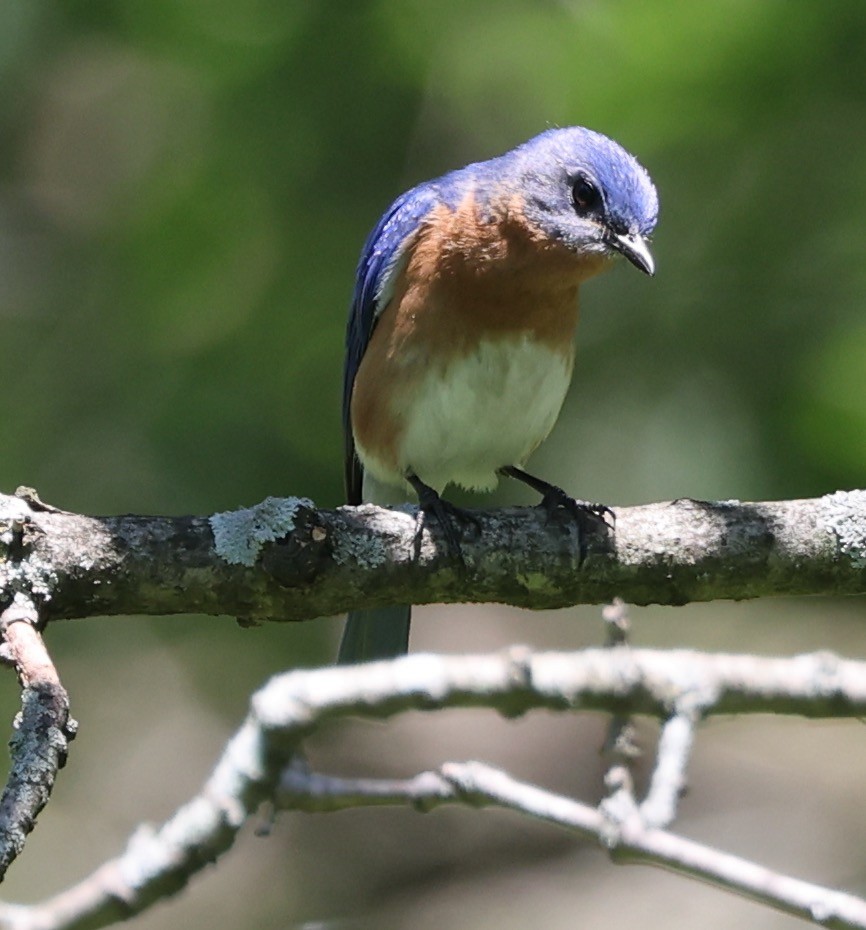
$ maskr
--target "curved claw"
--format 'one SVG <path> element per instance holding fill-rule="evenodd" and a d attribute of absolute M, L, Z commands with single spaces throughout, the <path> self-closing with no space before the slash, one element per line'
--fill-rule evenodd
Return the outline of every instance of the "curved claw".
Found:
<path fill-rule="evenodd" d="M 457 561 L 462 569 L 466 570 L 467 566 L 462 550 L 459 523 L 470 523 L 478 527 L 480 523 L 471 512 L 442 498 L 436 490 L 426 484 L 414 474 L 408 474 L 407 479 L 418 496 L 420 512 L 424 516 L 433 515 L 441 527 L 446 543 L 449 556 Z M 420 548 L 423 521 L 418 522 L 415 542 L 416 550 Z"/>
<path fill-rule="evenodd" d="M 545 510 L 549 518 L 555 518 L 564 513 L 571 517 L 577 525 L 579 536 L 579 566 L 583 564 L 587 555 L 587 541 L 589 536 L 598 529 L 599 522 L 609 529 L 615 529 L 615 515 L 612 509 L 600 503 L 593 503 L 576 499 L 557 486 L 530 474 L 515 466 L 507 466 L 500 469 L 500 473 L 526 484 L 542 494 L 541 505 Z"/>

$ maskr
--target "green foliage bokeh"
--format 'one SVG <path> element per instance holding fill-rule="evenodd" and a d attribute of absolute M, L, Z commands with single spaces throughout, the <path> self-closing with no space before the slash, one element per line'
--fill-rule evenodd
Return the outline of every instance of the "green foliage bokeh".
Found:
<path fill-rule="evenodd" d="M 743 496 L 814 492 L 859 482 L 859 454 L 850 441 L 864 418 L 858 360 L 864 280 L 858 236 L 866 193 L 864 83 L 856 81 L 866 29 L 859 5 L 791 3 L 536 4 L 460 4 L 384 3 L 214 3 L 8 3 L 0 13 L 4 41 L 0 194 L 0 327 L 11 370 L 2 396 L 3 486 L 26 481 L 71 508 L 206 510 L 275 493 L 303 492 L 328 505 L 340 501 L 338 399 L 344 322 L 359 245 L 382 209 L 405 186 L 474 158 L 490 156 L 550 125 L 583 122 L 619 138 L 647 164 L 661 189 L 662 213 L 655 247 L 660 273 L 651 284 L 621 270 L 586 289 L 578 378 L 565 430 L 599 447 L 583 424 L 597 419 L 652 420 L 667 406 L 675 441 L 696 427 L 737 452 L 709 485 L 679 491 Z M 575 458 L 581 493 L 617 502 L 677 491 L 645 474 L 637 494 L 627 472 L 594 476 Z M 665 423 L 660 423 L 653 443 L 665 446 Z"/>

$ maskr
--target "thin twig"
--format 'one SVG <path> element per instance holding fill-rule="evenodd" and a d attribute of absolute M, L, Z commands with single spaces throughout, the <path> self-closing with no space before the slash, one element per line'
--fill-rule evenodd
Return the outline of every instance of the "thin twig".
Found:
<path fill-rule="evenodd" d="M 742 858 L 727 854 L 661 829 L 646 828 L 640 817 L 629 816 L 621 823 L 616 843 L 610 849 L 615 862 L 643 862 L 697 878 L 782 911 L 837 930 L 866 927 L 866 900 L 777 873 Z M 457 767 L 450 763 L 442 772 L 453 781 L 476 803 L 487 801 L 566 827 L 583 836 L 609 837 L 604 814 L 586 805 L 515 780 L 506 774 L 478 763 Z"/>
<path fill-rule="evenodd" d="M 138 830 L 121 856 L 107 863 L 79 884 L 42 903 L 31 906 L 0 906 L 0 930 L 91 930 L 132 915 L 180 889 L 190 877 L 229 848 L 242 825 L 266 799 L 297 808 L 323 810 L 372 804 L 409 803 L 422 809 L 450 800 L 473 804 L 496 803 L 601 839 L 618 861 L 640 860 L 702 879 L 834 928 L 866 928 L 866 903 L 848 895 L 804 883 L 645 825 L 632 793 L 627 770 L 608 773 L 610 795 L 599 810 L 521 783 L 483 766 L 447 766 L 406 781 L 335 780 L 308 774 L 300 755 L 302 742 L 326 722 L 343 716 L 389 717 L 405 710 L 487 706 L 509 715 L 536 708 L 630 710 L 666 717 L 679 700 L 697 701 L 702 713 L 747 712 L 807 713 L 813 716 L 863 715 L 866 710 L 866 664 L 822 654 L 783 659 L 615 648 L 535 655 L 523 647 L 502 654 L 475 656 L 414 655 L 389 662 L 288 673 L 274 678 L 254 695 L 248 719 L 230 742 L 201 792 L 158 829 Z"/>
<path fill-rule="evenodd" d="M 656 760 L 646 797 L 640 805 L 640 815 L 646 827 L 665 827 L 674 821 L 678 802 L 686 787 L 686 769 L 693 745 L 698 714 L 690 710 L 678 709 L 662 725 L 656 752 Z"/>
<path fill-rule="evenodd" d="M 10 742 L 12 760 L 8 779 L 0 801 L 0 881 L 10 865 L 23 849 L 27 835 L 33 830 L 37 816 L 49 799 L 57 772 L 65 764 L 69 740 L 75 735 L 75 723 L 68 717 L 68 698 L 37 628 L 39 619 L 35 605 L 19 595 L 0 615 L 0 629 L 4 642 L 4 658 L 15 666 L 22 689 L 22 708 L 15 722 L 16 730 Z"/>
<path fill-rule="evenodd" d="M 610 760 L 611 769 L 616 769 L 621 766 L 629 767 L 643 755 L 637 740 L 637 730 L 631 713 L 616 712 L 612 714 L 602 752 L 603 756 Z M 605 624 L 605 647 L 609 649 L 627 650 L 631 627 L 628 606 L 618 597 L 602 608 L 602 617 Z"/>

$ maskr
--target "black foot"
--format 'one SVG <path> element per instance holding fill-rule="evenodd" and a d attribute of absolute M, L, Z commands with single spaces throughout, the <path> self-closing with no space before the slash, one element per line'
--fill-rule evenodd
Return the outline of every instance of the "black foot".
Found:
<path fill-rule="evenodd" d="M 457 506 L 442 498 L 435 489 L 427 485 L 414 474 L 409 474 L 406 479 L 418 496 L 420 512 L 424 516 L 432 515 L 436 518 L 442 530 L 448 550 L 449 556 L 457 560 L 464 570 L 467 566 L 462 553 L 460 523 L 469 523 L 478 528 L 478 521 L 471 512 Z M 416 546 L 420 547 L 422 523 L 419 523 L 416 538 Z"/>
<path fill-rule="evenodd" d="M 599 521 L 612 530 L 615 524 L 615 515 L 611 509 L 605 505 L 575 499 L 559 487 L 532 475 L 515 466 L 505 466 L 499 470 L 502 475 L 513 478 L 526 484 L 542 495 L 541 505 L 551 520 L 556 520 L 566 516 L 572 519 L 577 524 L 579 535 L 579 560 L 582 565 L 587 553 L 587 546 L 586 542 L 588 535 L 597 530 Z"/>

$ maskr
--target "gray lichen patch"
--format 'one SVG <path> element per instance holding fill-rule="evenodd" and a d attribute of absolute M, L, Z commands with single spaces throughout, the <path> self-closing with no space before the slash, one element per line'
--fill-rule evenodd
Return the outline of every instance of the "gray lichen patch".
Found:
<path fill-rule="evenodd" d="M 374 536 L 351 535 L 345 534 L 337 538 L 334 548 L 333 557 L 336 563 L 342 565 L 348 564 L 371 569 L 383 564 L 388 560 L 388 553 L 381 540 Z"/>
<path fill-rule="evenodd" d="M 26 558 L 10 557 L 10 550 L 16 543 L 16 539 L 32 516 L 32 511 L 28 503 L 23 499 L 7 495 L 0 495 L 0 589 L 7 594 L 13 594 L 17 597 L 19 591 L 28 597 L 35 597 L 43 601 L 49 601 L 58 581 L 57 571 L 52 563 L 29 551 Z"/>
<path fill-rule="evenodd" d="M 310 499 L 295 497 L 283 498 L 269 497 L 253 507 L 213 514 L 208 520 L 214 537 L 214 546 L 218 555 L 230 564 L 253 566 L 265 544 L 284 537 L 294 530 L 296 517 L 300 509 L 312 509 L 316 506 Z"/>
<path fill-rule="evenodd" d="M 856 490 L 852 491 L 838 491 L 821 498 L 818 513 L 818 526 L 835 534 L 840 553 L 850 561 L 853 567 L 859 569 L 866 568 L 866 491 Z"/>
<path fill-rule="evenodd" d="M 27 502 L 20 498 L 7 495 L 0 495 L 0 545 L 7 547 L 13 544 L 14 534 L 29 518 L 32 512 Z"/>
<path fill-rule="evenodd" d="M 339 565 L 356 565 L 365 569 L 373 569 L 395 558 L 395 540 L 406 538 L 406 532 L 410 527 L 413 535 L 409 537 L 414 545 L 414 533 L 416 526 L 416 508 L 407 505 L 385 508 L 369 504 L 339 509 L 364 520 L 364 532 L 341 532 L 334 541 L 333 559 Z"/>
<path fill-rule="evenodd" d="M 59 577 L 53 565 L 46 561 L 35 557 L 31 557 L 26 560 L 12 565 L 7 564 L 0 573 L 0 587 L 8 591 L 22 591 L 45 602 L 49 601 L 59 581 Z"/>

